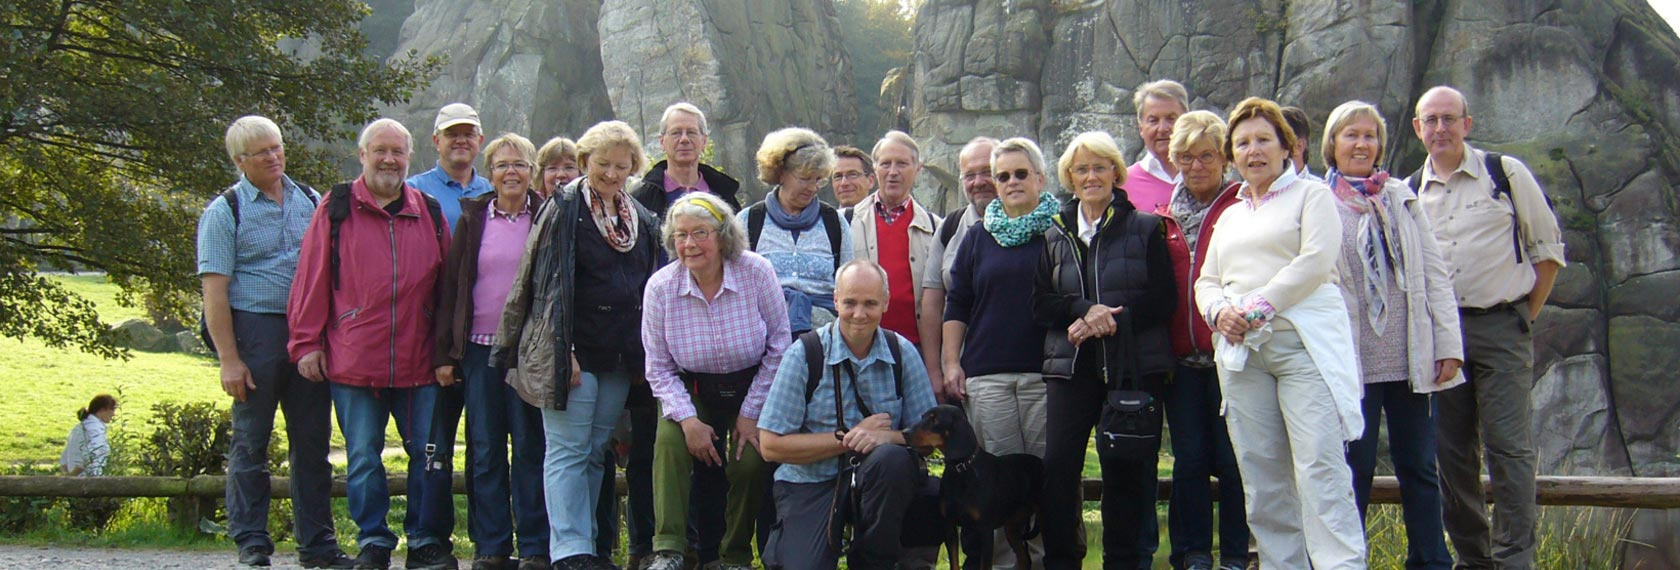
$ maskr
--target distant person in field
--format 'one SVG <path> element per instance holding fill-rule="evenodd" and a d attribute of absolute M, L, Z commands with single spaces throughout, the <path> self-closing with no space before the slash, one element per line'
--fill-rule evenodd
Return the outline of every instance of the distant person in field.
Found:
<path fill-rule="evenodd" d="M 108 423 L 113 419 L 117 404 L 115 398 L 107 394 L 99 394 L 92 399 L 88 406 L 77 412 L 79 423 L 71 429 L 67 438 L 66 446 L 60 458 L 60 466 L 65 473 L 72 476 L 101 476 L 110 454 L 110 447 L 106 432 Z"/>
<path fill-rule="evenodd" d="M 326 457 L 329 451 L 331 399 L 327 384 L 306 380 L 293 365 L 285 347 L 290 331 L 285 313 L 303 239 L 321 197 L 313 188 L 293 181 L 285 174 L 286 156 L 281 131 L 271 119 L 248 115 L 233 122 L 226 134 L 227 154 L 239 172 L 239 178 L 206 208 L 198 223 L 197 262 L 203 290 L 203 320 L 220 364 L 221 387 L 232 399 L 232 438 L 228 454 L 226 499 L 229 535 L 238 547 L 241 564 L 266 565 L 275 547 L 267 529 L 271 496 L 268 452 L 277 407 L 284 413 L 291 475 L 293 526 L 301 562 L 307 567 L 349 568 L 352 563 L 339 547 L 330 510 L 332 468 Z"/>

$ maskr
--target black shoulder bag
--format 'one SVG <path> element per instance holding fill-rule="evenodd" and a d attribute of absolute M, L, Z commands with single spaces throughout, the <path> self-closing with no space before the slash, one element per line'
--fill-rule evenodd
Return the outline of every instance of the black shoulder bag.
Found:
<path fill-rule="evenodd" d="M 1107 387 L 1097 434 L 1097 451 L 1100 456 L 1143 459 L 1158 453 L 1161 435 L 1162 415 L 1161 403 L 1149 392 L 1142 389 L 1142 381 L 1138 363 L 1138 349 L 1132 325 L 1130 311 L 1123 311 L 1116 318 L 1116 326 L 1121 346 L 1120 358 L 1122 370 L 1113 372 L 1104 362 L 1104 380 Z"/>

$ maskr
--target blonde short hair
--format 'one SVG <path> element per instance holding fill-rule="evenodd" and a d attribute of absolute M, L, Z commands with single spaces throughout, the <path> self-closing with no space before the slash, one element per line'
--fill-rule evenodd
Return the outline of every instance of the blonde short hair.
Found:
<path fill-rule="evenodd" d="M 738 259 L 742 252 L 749 250 L 744 229 L 731 207 L 720 198 L 708 192 L 689 192 L 672 203 L 667 210 L 661 230 L 661 240 L 667 252 L 676 252 L 674 236 L 675 219 L 685 217 L 706 221 L 716 233 L 720 254 L 724 260 L 731 261 Z"/>
<path fill-rule="evenodd" d="M 1063 186 L 1072 192 L 1076 189 L 1071 172 L 1075 153 L 1081 149 L 1110 161 L 1116 171 L 1115 185 L 1123 185 L 1128 175 L 1124 156 L 1118 145 L 1111 135 L 1102 131 L 1089 131 L 1078 135 L 1071 141 L 1058 160 L 1058 175 Z"/>
<path fill-rule="evenodd" d="M 482 153 L 484 170 L 489 171 L 493 165 L 491 163 L 492 157 L 499 151 L 505 147 L 514 148 L 527 163 L 534 163 L 536 155 L 536 149 L 530 140 L 520 135 L 513 133 L 505 133 L 486 144 Z"/>
<path fill-rule="evenodd" d="M 769 185 L 777 185 L 785 172 L 805 173 L 813 172 L 825 177 L 832 173 L 836 160 L 832 151 L 824 139 L 812 130 L 790 126 L 767 134 L 756 154 L 759 181 Z"/>
<path fill-rule="evenodd" d="M 1213 112 L 1198 110 L 1181 115 L 1175 122 L 1169 145 L 1169 154 L 1175 155 L 1187 152 L 1190 148 L 1204 142 L 1210 142 L 1217 149 L 1223 149 L 1227 135 L 1227 124 Z"/>
<path fill-rule="evenodd" d="M 226 133 L 225 140 L 226 147 L 230 160 L 237 163 L 239 155 L 245 153 L 250 142 L 269 136 L 273 137 L 283 145 L 283 137 L 276 123 L 265 117 L 254 115 L 248 115 L 235 120 L 229 127 Z"/>
<path fill-rule="evenodd" d="M 562 137 L 554 137 L 548 141 L 537 151 L 536 159 L 539 169 L 568 158 L 577 163 L 578 146 L 576 142 L 568 138 Z"/>
<path fill-rule="evenodd" d="M 1355 100 L 1342 103 L 1330 113 L 1327 126 L 1322 138 L 1321 152 L 1327 166 L 1331 168 L 1337 167 L 1334 155 L 1335 146 L 1334 142 L 1335 138 L 1343 128 L 1360 118 L 1368 118 L 1373 120 L 1377 126 L 1377 134 L 1378 144 L 1374 164 L 1380 165 L 1385 154 L 1385 144 L 1387 133 L 1386 123 L 1379 111 L 1374 105 L 1361 101 Z"/>
<path fill-rule="evenodd" d="M 1183 111 L 1189 111 L 1189 101 L 1186 88 L 1180 83 L 1172 80 L 1162 79 L 1141 84 L 1133 93 L 1134 110 L 1137 115 L 1142 115 L 1145 102 L 1151 98 L 1163 99 L 1177 103 Z"/>
<path fill-rule="evenodd" d="M 639 136 L 627 123 L 617 120 L 612 120 L 598 123 L 587 130 L 577 142 L 579 165 L 585 165 L 590 157 L 595 153 L 619 146 L 630 149 L 633 155 L 631 172 L 636 173 L 642 172 L 647 166 L 648 159 L 642 148 Z"/>
<path fill-rule="evenodd" d="M 1226 123 L 1232 130 L 1237 124 L 1252 118 L 1261 118 L 1271 125 L 1286 153 L 1291 152 L 1295 147 L 1297 140 L 1293 130 L 1287 122 L 1279 105 L 1273 101 L 1257 97 L 1250 97 L 1240 102 L 1231 112 Z M 1231 139 L 1227 137 L 1222 150 L 1227 161 L 1234 161 L 1234 151 Z"/>

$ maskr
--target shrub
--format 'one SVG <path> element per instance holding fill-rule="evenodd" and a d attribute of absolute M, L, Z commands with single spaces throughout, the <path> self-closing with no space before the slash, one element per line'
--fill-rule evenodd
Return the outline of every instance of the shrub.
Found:
<path fill-rule="evenodd" d="M 141 463 L 150 475 L 188 477 L 226 473 L 226 457 L 231 437 L 231 415 L 229 410 L 220 408 L 210 402 L 161 402 L 151 406 L 156 429 L 142 442 L 140 451 Z"/>

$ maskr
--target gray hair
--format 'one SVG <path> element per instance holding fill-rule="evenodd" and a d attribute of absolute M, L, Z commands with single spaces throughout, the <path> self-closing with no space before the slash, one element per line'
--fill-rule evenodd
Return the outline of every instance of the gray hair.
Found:
<path fill-rule="evenodd" d="M 790 127 L 777 130 L 767 134 L 756 155 L 759 180 L 769 185 L 777 185 L 784 173 L 815 173 L 826 177 L 832 173 L 836 160 L 832 151 L 823 138 L 815 132 L 804 128 Z"/>
<path fill-rule="evenodd" d="M 698 120 L 700 131 L 702 135 L 709 135 L 708 123 L 705 114 L 696 106 L 687 102 L 678 102 L 667 107 L 663 112 L 660 119 L 660 132 L 663 136 L 669 122 L 675 113 L 681 112 L 695 116 Z"/>
<path fill-rule="evenodd" d="M 1036 173 L 1041 175 L 1045 173 L 1045 161 L 1042 151 L 1036 143 L 1024 137 L 1013 137 L 1003 141 L 993 148 L 991 155 L 991 162 L 995 171 L 995 164 L 998 158 L 1004 154 L 1013 152 L 1026 154 Z"/>
<path fill-rule="evenodd" d="M 1134 108 L 1137 115 L 1143 115 L 1143 104 L 1150 98 L 1156 98 L 1176 102 L 1184 112 L 1189 110 L 1187 89 L 1179 82 L 1166 79 L 1161 79 L 1142 84 L 1133 93 Z"/>
<path fill-rule="evenodd" d="M 358 150 L 366 151 L 374 133 L 384 129 L 394 129 L 405 137 L 407 147 L 412 154 L 414 147 L 414 139 L 409 130 L 400 122 L 390 118 L 380 118 L 368 124 L 362 131 L 358 140 Z"/>
<path fill-rule="evenodd" d="M 226 133 L 225 143 L 230 160 L 237 163 L 239 155 L 246 152 L 248 144 L 252 141 L 271 136 L 283 144 L 283 137 L 276 123 L 265 117 L 254 115 L 248 115 L 236 119 L 229 127 Z"/>
<path fill-rule="evenodd" d="M 919 163 L 920 148 L 916 140 L 907 133 L 897 130 L 891 130 L 886 133 L 874 146 L 871 151 L 871 156 L 873 157 L 879 154 L 883 146 L 889 142 L 900 144 L 908 148 L 912 151 L 913 159 Z"/>
<path fill-rule="evenodd" d="M 733 261 L 739 258 L 742 252 L 749 250 L 745 232 L 731 207 L 721 199 L 711 193 L 698 191 L 686 194 L 669 206 L 661 229 L 662 241 L 668 253 L 676 251 L 676 243 L 674 238 L 675 220 L 679 217 L 686 217 L 705 221 L 710 223 L 716 233 L 720 253 L 724 260 Z"/>
<path fill-rule="evenodd" d="M 834 280 L 836 291 L 844 274 L 859 268 L 868 268 L 874 270 L 880 279 L 883 297 L 890 299 L 890 288 L 888 274 L 882 266 L 867 257 L 854 257 L 836 269 L 834 276 Z"/>

